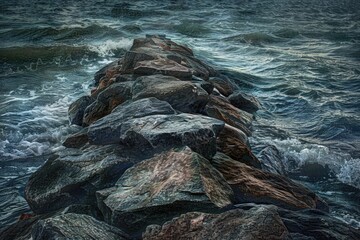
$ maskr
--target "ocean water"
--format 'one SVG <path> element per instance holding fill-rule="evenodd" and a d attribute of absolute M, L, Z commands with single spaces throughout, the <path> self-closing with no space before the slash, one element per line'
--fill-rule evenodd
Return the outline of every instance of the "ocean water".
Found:
<path fill-rule="evenodd" d="M 71 102 L 90 91 L 94 73 L 102 66 L 120 56 L 131 46 L 133 38 L 142 37 L 146 34 L 165 34 L 170 38 L 192 48 L 197 56 L 206 60 L 233 78 L 243 91 L 258 97 L 263 107 L 257 112 L 251 139 L 252 148 L 259 158 L 267 158 L 274 149 L 273 157 L 284 163 L 286 174 L 310 188 L 328 201 L 333 215 L 355 227 L 360 228 L 360 16 L 360 0 L 279 0 L 189 1 L 185 0 L 159 1 L 95 1 L 45 1 L 13 0 L 0 2 L 0 226 L 5 226 L 15 221 L 21 213 L 29 211 L 23 196 L 24 186 L 29 176 L 41 165 L 48 155 L 62 149 L 61 143 L 68 134 L 74 132 L 79 128 L 68 125 L 67 108 Z"/>

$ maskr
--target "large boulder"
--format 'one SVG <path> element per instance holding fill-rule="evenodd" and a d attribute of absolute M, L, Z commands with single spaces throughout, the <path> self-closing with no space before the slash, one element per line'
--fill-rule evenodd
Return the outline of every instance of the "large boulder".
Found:
<path fill-rule="evenodd" d="M 243 203 L 247 202 L 273 204 L 287 209 L 296 210 L 310 208 L 317 208 L 328 211 L 328 206 L 324 201 L 302 185 L 296 183 L 285 177 L 267 172 L 262 171 L 258 169 L 250 167 L 242 163 L 225 156 L 221 157 L 213 158 L 212 163 L 215 168 L 220 171 L 234 191 L 235 197 L 235 201 L 238 203 Z"/>
<path fill-rule="evenodd" d="M 204 108 L 208 101 L 208 94 L 205 90 L 198 86 L 194 83 L 187 81 L 181 81 L 175 77 L 160 75 L 153 75 L 151 76 L 147 76 L 139 77 L 134 84 L 132 89 L 133 95 L 133 99 L 137 99 L 149 97 L 155 97 L 161 100 L 169 102 L 175 109 L 184 112 L 192 113 L 201 112 L 203 108 Z"/>
<path fill-rule="evenodd" d="M 146 158 L 146 153 L 136 149 L 123 148 L 117 145 L 110 145 L 108 146 L 88 146 L 82 149 L 68 149 L 51 158 L 39 169 L 30 177 L 25 189 L 25 196 L 28 203 L 31 208 L 35 213 L 40 214 L 53 211 L 74 204 L 82 204 L 95 205 L 95 191 L 105 188 L 113 186 L 120 175 L 128 168 L 138 161 Z"/>
<path fill-rule="evenodd" d="M 68 110 L 68 114 L 70 122 L 70 124 L 73 124 L 81 126 L 83 125 L 83 118 L 85 110 L 88 106 L 94 102 L 94 100 L 92 97 L 88 96 L 84 96 L 82 97 L 81 97 L 70 105 Z"/>
<path fill-rule="evenodd" d="M 197 212 L 191 212 L 184 214 L 179 217 L 167 222 L 161 226 L 155 225 L 149 225 L 143 235 L 143 240 L 182 239 L 202 240 L 204 239 L 213 240 L 222 239 L 222 240 L 245 239 L 251 240 L 266 239 L 280 240 L 281 239 L 288 239 L 289 233 L 276 210 L 278 209 L 274 206 L 263 206 L 259 205 L 248 210 L 238 209 L 232 210 L 219 214 L 212 214 Z"/>
<path fill-rule="evenodd" d="M 177 149 L 167 151 L 155 156 L 149 160 L 144 161 L 127 170 L 121 178 L 117 182 L 115 187 L 97 192 L 98 204 L 104 216 L 106 221 L 113 225 L 117 226 L 133 234 L 139 234 L 148 225 L 153 223 L 160 224 L 171 219 L 179 214 L 194 210 L 207 211 L 218 211 L 222 208 L 231 204 L 232 196 L 232 191 L 219 172 L 212 167 L 209 161 L 189 148 Z"/>
<path fill-rule="evenodd" d="M 70 213 L 66 214 L 62 214 L 52 217 L 38 221 L 32 228 L 32 239 L 37 240 L 43 240 L 76 239 L 82 240 L 93 239 L 121 240 L 130 239 L 128 235 L 119 229 L 97 220 L 88 215 Z"/>
<path fill-rule="evenodd" d="M 121 115 L 113 116 L 113 114 L 107 116 L 91 125 L 89 128 L 88 134 L 90 143 L 99 145 L 115 143 L 119 143 L 132 146 L 141 147 L 147 146 L 158 149 L 167 149 L 178 146 L 188 146 L 193 150 L 210 159 L 216 152 L 216 139 L 218 134 L 224 126 L 223 122 L 215 119 L 199 115 L 187 114 L 186 113 L 175 115 L 152 115 L 138 118 L 134 118 L 126 121 L 121 121 Z"/>
<path fill-rule="evenodd" d="M 253 115 L 239 109 L 235 107 L 225 98 L 221 96 L 216 96 L 212 94 L 209 98 L 209 102 L 207 104 L 205 108 L 205 113 L 209 116 L 223 121 L 230 125 L 235 127 L 239 129 L 248 135 L 251 135 L 250 127 L 253 119 Z"/>

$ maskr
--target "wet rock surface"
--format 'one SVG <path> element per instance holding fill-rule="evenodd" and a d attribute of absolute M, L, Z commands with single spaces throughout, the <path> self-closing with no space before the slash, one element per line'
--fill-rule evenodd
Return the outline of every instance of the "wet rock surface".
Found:
<path fill-rule="evenodd" d="M 68 137 L 63 144 L 66 148 L 53 155 L 30 177 L 25 189 L 25 197 L 33 213 L 26 213 L 17 223 L 0 231 L 0 239 L 124 239 L 133 238 L 156 239 L 359 239 L 359 231 L 331 217 L 326 212 L 329 206 L 313 192 L 283 176 L 285 165 L 271 158 L 277 158 L 277 152 L 270 149 L 263 153 L 262 162 L 254 155 L 248 143 L 254 113 L 261 105 L 254 97 L 242 93 L 240 87 L 204 61 L 196 58 L 190 48 L 176 43 L 162 35 L 148 35 L 144 38 L 135 39 L 131 48 L 125 55 L 101 69 L 94 75 L 95 87 L 88 96 L 84 96 L 69 106 L 70 123 L 82 126 L 82 130 Z M 115 14 L 126 14 L 119 4 Z"/>

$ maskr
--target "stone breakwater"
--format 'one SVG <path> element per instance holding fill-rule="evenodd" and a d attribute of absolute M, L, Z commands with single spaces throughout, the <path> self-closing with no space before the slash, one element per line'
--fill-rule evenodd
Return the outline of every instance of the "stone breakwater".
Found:
<path fill-rule="evenodd" d="M 178 44 L 163 36 L 148 36 L 140 39 L 135 39 L 131 48 L 124 56 L 99 70 L 94 77 L 95 87 L 89 96 L 83 96 L 69 106 L 70 123 L 83 127 L 79 132 L 68 137 L 63 145 L 67 148 L 50 157 L 43 166 L 32 175 L 25 189 L 26 200 L 34 213 L 23 215 L 16 224 L 2 230 L 0 239 L 219 239 L 360 239 L 359 231 L 328 215 L 328 204 L 307 188 L 277 173 L 282 171 L 276 162 L 261 163 L 251 151 L 247 139 L 250 134 L 253 115 L 261 106 L 254 97 L 244 94 L 233 81 L 196 57 L 188 47 Z"/>

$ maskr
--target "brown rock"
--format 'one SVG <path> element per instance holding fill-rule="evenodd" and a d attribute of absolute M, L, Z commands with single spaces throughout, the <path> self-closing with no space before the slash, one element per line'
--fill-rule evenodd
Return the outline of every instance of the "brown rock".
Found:
<path fill-rule="evenodd" d="M 190 239 L 195 240 L 201 240 L 205 239 L 212 240 L 219 239 L 223 240 L 244 239 L 250 240 L 287 239 L 288 235 L 288 231 L 282 221 L 274 206 L 259 206 L 246 210 L 238 209 L 229 211 L 219 214 L 210 214 L 198 212 L 193 212 L 187 213 L 164 224 L 161 227 L 157 225 L 151 225 L 147 227 L 146 231 L 143 235 L 143 240 L 159 240 L 161 239 L 186 240 Z"/>
<path fill-rule="evenodd" d="M 227 97 L 233 93 L 234 91 L 238 89 L 238 87 L 233 83 L 232 83 L 230 79 L 225 76 L 220 76 L 222 77 L 211 77 L 208 81 L 213 84 L 218 91 L 223 95 L 226 97 Z"/>
<path fill-rule="evenodd" d="M 239 129 L 248 135 L 251 135 L 251 131 L 248 129 L 251 127 L 251 123 L 253 118 L 253 115 L 237 108 L 230 104 L 227 99 L 221 96 L 209 95 L 209 101 L 206 106 L 205 109 L 206 114 L 211 117 L 224 121 L 226 123 Z"/>
<path fill-rule="evenodd" d="M 87 130 L 89 129 L 85 128 L 80 131 L 66 138 L 67 139 L 63 142 L 63 146 L 64 146 L 68 148 L 79 148 L 85 145 L 88 141 Z"/>
<path fill-rule="evenodd" d="M 115 187 L 97 192 L 98 204 L 104 216 L 106 221 L 127 231 L 134 233 L 144 230 L 146 226 L 152 223 L 161 224 L 179 214 L 194 210 L 218 212 L 221 208 L 231 204 L 232 193 L 231 189 L 227 184 L 219 172 L 213 168 L 208 160 L 187 147 L 179 150 L 171 150 L 157 155 L 149 160 L 144 161 L 127 170 L 121 178 L 117 182 Z"/>
<path fill-rule="evenodd" d="M 222 174 L 234 191 L 236 203 L 243 203 L 247 202 L 273 204 L 285 208 L 293 210 L 312 208 L 323 208 L 327 204 L 312 192 L 303 186 L 294 182 L 291 180 L 285 177 L 250 167 L 244 164 L 226 157 L 218 157 L 213 159 L 212 163 Z"/>

